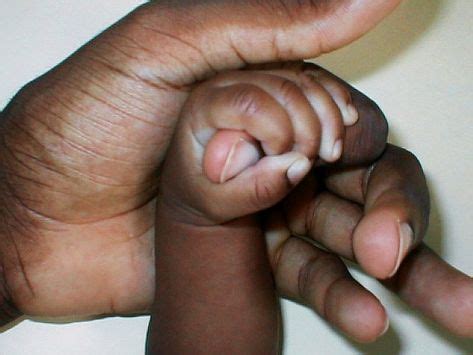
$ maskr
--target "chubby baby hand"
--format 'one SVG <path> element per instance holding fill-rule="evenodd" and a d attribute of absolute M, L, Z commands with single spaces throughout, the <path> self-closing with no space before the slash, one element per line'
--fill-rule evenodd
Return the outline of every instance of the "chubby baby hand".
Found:
<path fill-rule="evenodd" d="M 337 161 L 342 155 L 345 127 L 356 123 L 359 115 L 352 102 L 350 91 L 334 77 L 321 70 L 288 70 L 268 67 L 260 70 L 233 71 L 220 74 L 195 88 L 185 105 L 163 169 L 161 185 L 161 198 L 171 210 L 189 223 L 204 224 L 220 224 L 271 207 L 287 195 L 289 191 L 303 179 L 315 163 L 322 161 L 331 163 Z"/>

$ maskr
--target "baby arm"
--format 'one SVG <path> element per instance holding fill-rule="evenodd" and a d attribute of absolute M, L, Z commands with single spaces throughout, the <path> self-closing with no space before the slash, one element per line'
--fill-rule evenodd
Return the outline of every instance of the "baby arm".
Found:
<path fill-rule="evenodd" d="M 348 105 L 349 93 L 335 82 L 319 80 L 309 73 L 293 76 L 285 71 L 244 71 L 224 73 L 196 88 L 186 104 L 163 168 L 157 207 L 156 270 L 156 297 L 148 339 L 148 352 L 164 354 L 277 354 L 279 346 L 279 322 L 278 305 L 259 218 L 255 213 L 270 207 L 280 201 L 305 176 L 319 156 L 325 161 L 335 161 L 341 156 L 344 124 L 354 124 L 357 118 L 356 111 Z"/>

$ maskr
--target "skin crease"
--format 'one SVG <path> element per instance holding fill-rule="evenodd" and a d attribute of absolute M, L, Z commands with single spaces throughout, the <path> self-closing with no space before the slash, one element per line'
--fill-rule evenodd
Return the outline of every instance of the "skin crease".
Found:
<path fill-rule="evenodd" d="M 314 57 L 349 43 L 367 31 L 391 11 L 400 1 L 338 1 L 320 3 L 287 1 L 282 2 L 218 1 L 150 3 L 138 9 L 98 37 L 57 67 L 21 90 L 2 113 L 3 118 L 0 124 L 0 192 L 3 203 L 0 207 L 0 247 L 2 323 L 6 324 L 16 316 L 16 308 L 29 315 L 83 315 L 137 313 L 148 311 L 154 295 L 154 199 L 157 182 L 156 176 L 179 112 L 194 81 L 212 76 L 215 71 L 240 67 L 246 64 Z M 423 245 L 422 252 L 411 254 L 401 266 L 401 274 L 409 277 L 395 277 L 397 289 L 406 301 L 457 334 L 472 336 L 471 279 L 448 266 Z M 283 232 L 271 234 L 272 265 L 278 290 L 284 296 L 294 298 L 310 306 L 331 300 L 325 296 L 320 299 L 297 293 L 298 272 L 313 269 L 312 257 L 322 255 L 318 249 L 311 247 L 299 248 L 301 241 Z M 358 185 L 360 174 L 332 174 L 337 182 L 331 187 L 343 201 L 337 200 L 338 219 L 346 224 L 344 251 L 352 249 L 350 237 L 363 212 L 358 209 L 356 215 L 340 207 L 353 200 L 351 195 L 344 193 L 352 184 Z M 403 179 L 404 171 L 394 164 L 380 164 L 379 176 L 399 176 L 406 186 L 413 175 L 423 176 L 419 167 Z M 402 197 L 394 213 L 407 209 L 415 212 L 412 220 L 427 207 Z M 315 207 L 319 227 L 324 225 L 325 199 Z M 395 151 L 393 162 L 415 161 L 414 157 Z M 438 272 L 417 274 L 411 267 L 419 263 Z M 301 269 L 287 268 L 289 260 L 300 260 Z M 308 282 L 317 281 L 318 273 L 306 273 Z M 301 211 L 319 201 L 315 195 Z M 325 255 L 315 266 L 323 267 L 328 259 Z M 387 245 L 386 252 L 392 255 L 397 249 Z M 357 302 L 357 297 L 346 297 L 346 303 Z M 332 311 L 322 315 L 334 322 Z M 363 314 L 346 312 L 350 315 L 363 318 Z M 396 193 L 407 196 L 402 187 Z M 433 307 L 437 301 L 445 307 Z M 351 323 L 342 322 L 346 330 Z M 373 170 L 368 167 L 361 175 Z"/>

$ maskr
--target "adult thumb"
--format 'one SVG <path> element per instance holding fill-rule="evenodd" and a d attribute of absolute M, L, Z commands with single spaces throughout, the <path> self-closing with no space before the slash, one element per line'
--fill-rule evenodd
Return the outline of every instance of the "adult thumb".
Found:
<path fill-rule="evenodd" d="M 156 77 L 177 86 L 188 84 L 221 70 L 237 68 L 249 63 L 258 63 L 306 59 L 337 49 L 357 39 L 372 28 L 398 5 L 401 0 L 265 0 L 251 0 L 237 1 L 227 0 L 181 1 L 170 0 L 149 3 L 135 13 L 144 30 L 136 40 L 157 52 L 157 61 L 161 64 L 154 67 Z"/>

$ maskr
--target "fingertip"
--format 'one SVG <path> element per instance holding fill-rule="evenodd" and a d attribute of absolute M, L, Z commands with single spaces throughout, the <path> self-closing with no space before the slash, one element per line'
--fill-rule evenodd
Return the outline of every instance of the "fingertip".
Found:
<path fill-rule="evenodd" d="M 356 124 L 350 126 L 345 128 L 344 150 L 341 163 L 351 165 L 370 164 L 378 158 L 386 148 L 386 143 L 388 132 L 388 126 L 387 121 L 382 111 L 376 103 L 358 91 L 353 91 L 351 94 L 353 104 L 357 111 L 358 117 Z"/>
<path fill-rule="evenodd" d="M 330 147 L 330 143 L 326 143 L 323 145 L 321 145 L 319 155 L 322 160 L 327 163 L 333 163 L 340 159 L 342 155 L 343 151 L 343 140 L 341 139 L 336 139 Z"/>
<path fill-rule="evenodd" d="M 331 160 L 329 161 L 333 162 L 337 160 L 341 157 L 343 149 L 343 143 L 342 139 L 338 139 L 335 143 L 332 150 Z"/>
<path fill-rule="evenodd" d="M 223 183 L 234 177 L 244 170 L 258 161 L 261 155 L 256 141 L 244 131 L 228 130 L 220 130 L 214 135 L 208 143 L 204 152 L 203 165 L 204 174 L 213 182 L 218 183 Z"/>
<path fill-rule="evenodd" d="M 361 343 L 369 343 L 374 341 L 384 334 L 387 330 L 389 326 L 389 321 L 385 309 L 375 296 L 358 285 L 348 280 L 341 280 L 336 286 L 331 288 L 327 297 L 329 301 L 326 306 L 326 312 L 327 320 L 335 325 L 348 336 L 354 340 Z"/>
<path fill-rule="evenodd" d="M 337 86 L 337 90 L 328 89 L 329 85 L 323 85 L 323 80 L 319 79 L 318 72 L 305 71 L 305 75 L 300 77 L 304 93 L 317 116 L 320 124 L 321 132 L 319 148 L 319 157 L 326 162 L 334 162 L 341 157 L 343 148 L 343 140 L 345 131 L 342 111 L 334 98 L 339 97 L 330 93 L 336 91 L 342 91 Z"/>
<path fill-rule="evenodd" d="M 261 155 L 257 146 L 256 143 L 243 138 L 240 138 L 232 147 L 228 155 L 222 170 L 220 174 L 219 182 L 223 183 L 234 177 L 240 173 L 247 168 L 257 163 Z"/>
<path fill-rule="evenodd" d="M 310 171 L 311 167 L 311 163 L 308 158 L 305 157 L 301 157 L 290 165 L 286 173 L 288 179 L 293 186 L 297 185 L 307 174 Z"/>
<path fill-rule="evenodd" d="M 330 94 L 337 105 L 342 116 L 343 124 L 346 126 L 352 126 L 358 121 L 359 117 L 358 111 L 353 104 L 353 102 L 350 90 L 350 86 L 332 74 L 322 69 L 317 69 L 319 70 L 306 71 L 307 75 L 314 77 Z"/>
<path fill-rule="evenodd" d="M 406 223 L 400 223 L 399 218 L 394 212 L 384 209 L 371 212 L 363 218 L 356 228 L 353 237 L 353 249 L 356 260 L 365 271 L 372 276 L 379 279 L 385 279 L 391 277 L 398 269 L 400 264 L 410 248 L 413 239 L 412 230 Z"/>
<path fill-rule="evenodd" d="M 380 337 L 385 335 L 388 331 L 390 327 L 390 323 L 389 318 L 386 314 L 385 320 L 385 324 L 384 327 L 379 336 Z"/>
<path fill-rule="evenodd" d="M 238 195 L 238 199 L 244 202 L 246 214 L 257 212 L 273 206 L 284 198 L 291 191 L 295 184 L 299 183 L 311 168 L 311 162 L 303 155 L 297 152 L 291 152 L 280 155 L 263 157 L 254 165 L 243 171 L 233 179 L 227 182 L 227 188 L 234 193 Z"/>
<path fill-rule="evenodd" d="M 402 261 L 406 256 L 414 239 L 414 234 L 412 229 L 408 223 L 403 222 L 398 224 L 398 250 L 396 262 L 394 267 L 388 277 L 394 276 L 398 270 Z"/>
<path fill-rule="evenodd" d="M 356 108 L 353 104 L 347 104 L 345 111 L 343 115 L 344 119 L 344 124 L 347 126 L 351 126 L 358 122 L 359 118 L 359 114 L 357 109 Z"/>

